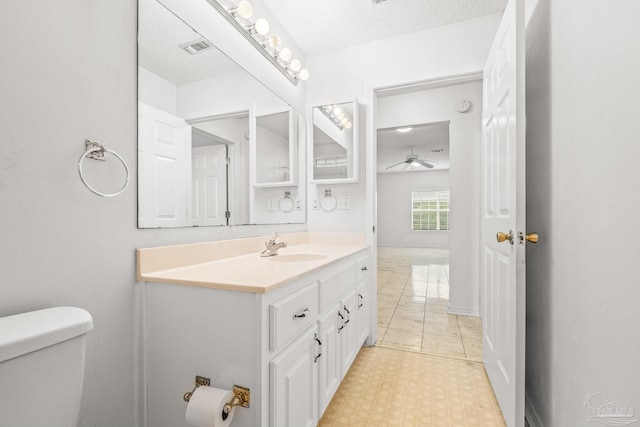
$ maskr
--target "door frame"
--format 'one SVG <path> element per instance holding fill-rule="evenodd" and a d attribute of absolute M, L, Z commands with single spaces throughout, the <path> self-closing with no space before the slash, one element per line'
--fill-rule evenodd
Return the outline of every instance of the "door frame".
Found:
<path fill-rule="evenodd" d="M 473 65 L 448 69 L 441 69 L 408 77 L 371 82 L 367 84 L 367 96 L 365 144 L 365 174 L 365 231 L 366 243 L 370 248 L 371 258 L 370 263 L 372 272 L 371 289 L 372 294 L 370 298 L 372 305 L 371 313 L 370 334 L 365 344 L 374 345 L 378 339 L 377 300 L 377 234 L 374 230 L 374 225 L 377 230 L 377 102 L 378 94 L 397 89 L 407 89 L 422 90 L 436 87 L 482 80 L 484 62 Z"/>

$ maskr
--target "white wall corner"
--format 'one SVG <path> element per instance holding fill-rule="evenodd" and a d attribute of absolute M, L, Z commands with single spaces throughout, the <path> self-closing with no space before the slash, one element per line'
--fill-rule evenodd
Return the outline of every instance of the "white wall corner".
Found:
<path fill-rule="evenodd" d="M 447 313 L 454 315 L 462 315 L 469 316 L 480 317 L 480 312 L 478 307 L 470 307 L 451 305 L 450 302 L 447 306 Z"/>
<path fill-rule="evenodd" d="M 544 427 L 543 423 L 542 423 L 538 414 L 530 399 L 529 394 L 525 394 L 525 419 L 529 427 Z"/>

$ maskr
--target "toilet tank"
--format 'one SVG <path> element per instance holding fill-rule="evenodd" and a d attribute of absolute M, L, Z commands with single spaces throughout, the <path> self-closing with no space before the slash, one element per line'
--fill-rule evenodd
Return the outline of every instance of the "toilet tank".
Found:
<path fill-rule="evenodd" d="M 94 327 L 91 315 L 83 309 L 72 307 L 56 307 L 0 318 L 0 427 L 72 427 L 77 426 L 83 382 L 85 359 L 85 334 Z"/>

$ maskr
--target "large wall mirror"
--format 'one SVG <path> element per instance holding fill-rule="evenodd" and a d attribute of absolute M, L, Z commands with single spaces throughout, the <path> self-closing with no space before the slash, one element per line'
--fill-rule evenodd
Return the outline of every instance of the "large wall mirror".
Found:
<path fill-rule="evenodd" d="M 358 173 L 359 107 L 358 100 L 351 102 L 315 106 L 312 110 L 312 122 L 313 126 L 312 139 L 312 154 L 311 159 L 312 183 L 353 183 L 358 182 Z"/>
<path fill-rule="evenodd" d="M 206 40 L 186 23 L 155 0 L 139 0 L 138 68 L 138 227 L 145 228 L 228 225 L 305 223 L 303 174 L 298 170 L 304 163 L 305 120 L 301 115 L 215 47 L 215 40 Z"/>

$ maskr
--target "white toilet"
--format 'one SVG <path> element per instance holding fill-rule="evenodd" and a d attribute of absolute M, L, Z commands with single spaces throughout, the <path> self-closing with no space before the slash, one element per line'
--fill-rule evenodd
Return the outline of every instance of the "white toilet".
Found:
<path fill-rule="evenodd" d="M 0 427 L 77 427 L 83 382 L 85 359 L 85 334 L 94 327 L 91 315 L 83 309 L 71 307 L 57 307 L 0 318 Z"/>

